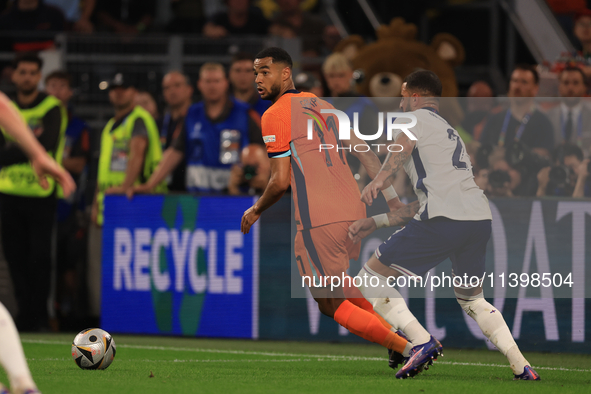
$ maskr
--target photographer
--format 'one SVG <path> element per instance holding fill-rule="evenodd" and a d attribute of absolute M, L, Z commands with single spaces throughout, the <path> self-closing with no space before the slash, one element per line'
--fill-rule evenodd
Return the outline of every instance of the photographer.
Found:
<path fill-rule="evenodd" d="M 517 145 L 506 148 L 502 147 L 493 147 L 488 144 L 483 144 L 476 155 L 477 166 L 481 168 L 475 176 L 477 183 L 481 189 L 485 190 L 487 196 L 500 197 L 527 196 L 534 196 L 536 191 L 537 186 L 535 176 L 531 176 L 536 173 L 543 167 L 549 164 L 538 156 L 529 151 L 521 145 Z"/>
<path fill-rule="evenodd" d="M 572 196 L 574 191 L 583 158 L 583 150 L 576 145 L 572 144 L 564 144 L 555 149 L 553 153 L 554 161 L 554 166 L 546 166 L 539 171 L 537 176 L 538 184 L 538 188 L 536 196 L 540 197 L 545 196 Z"/>
<path fill-rule="evenodd" d="M 260 195 L 266 187 L 270 176 L 270 162 L 266 151 L 263 146 L 256 144 L 249 144 L 241 151 L 241 163 L 235 164 L 232 168 L 228 185 L 228 193 L 231 195 L 247 194 L 252 195 Z"/>

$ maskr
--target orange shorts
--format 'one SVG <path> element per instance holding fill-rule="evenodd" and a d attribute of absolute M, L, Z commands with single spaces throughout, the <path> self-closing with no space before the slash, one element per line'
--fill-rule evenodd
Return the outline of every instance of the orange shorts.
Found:
<path fill-rule="evenodd" d="M 325 276 L 340 276 L 348 270 L 350 259 L 358 259 L 360 251 L 361 243 L 354 244 L 348 237 L 348 229 L 353 221 L 333 223 L 303 231 L 298 231 L 295 238 L 294 249 L 300 275 L 305 277 L 310 276 L 324 277 Z"/>

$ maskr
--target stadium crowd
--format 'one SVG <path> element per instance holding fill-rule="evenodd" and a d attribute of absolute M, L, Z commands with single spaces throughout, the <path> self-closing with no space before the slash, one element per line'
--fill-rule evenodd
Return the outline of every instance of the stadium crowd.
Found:
<path fill-rule="evenodd" d="M 39 210 L 48 216 L 43 228 L 51 228 L 53 215 L 57 215 L 57 272 L 56 323 L 51 329 L 69 328 L 87 300 L 82 294 L 79 276 L 87 263 L 89 253 L 86 243 L 90 229 L 100 227 L 104 194 L 133 194 L 155 192 L 188 192 L 204 194 L 257 195 L 265 189 L 271 172 L 260 130 L 261 117 L 271 103 L 261 100 L 253 82 L 253 53 L 236 53 L 227 68 L 221 63 L 209 62 L 200 66 L 197 82 L 179 70 L 169 70 L 160 82 L 162 97 L 140 85 L 133 74 L 117 71 L 108 82 L 106 89 L 114 115 L 102 130 L 93 130 L 77 114 L 71 102 L 76 90 L 68 70 L 58 70 L 44 76 L 45 92 L 38 91 L 43 61 L 34 53 L 54 46 L 54 32 L 71 31 L 86 35 L 101 31 L 132 36 L 151 31 L 201 34 L 213 40 L 223 37 L 252 35 L 302 38 L 302 56 L 326 57 L 321 68 L 304 71 L 294 77 L 296 89 L 327 97 L 336 105 L 341 97 L 353 97 L 358 111 L 373 107 L 372 100 L 355 93 L 355 71 L 345 56 L 330 53 L 340 37 L 337 30 L 312 11 L 317 10 L 318 1 L 285 0 L 263 1 L 256 8 L 250 0 L 225 0 L 226 9 L 211 12 L 213 1 L 170 0 L 171 21 L 165 26 L 155 25 L 157 0 L 0 0 L 0 33 L 29 30 L 32 35 L 5 35 L 0 51 L 16 53 L 14 61 L 3 69 L 2 77 L 14 83 L 15 103 L 21 109 L 32 108 L 52 96 L 58 99 L 40 121 L 39 139 L 48 151 L 56 151 L 63 142 L 62 163 L 78 183 L 78 192 L 68 200 L 56 199 L 57 193 L 39 198 L 9 196 L 0 188 L 3 249 L 13 275 L 18 265 L 14 261 L 23 252 L 10 247 L 32 248 L 47 256 L 51 255 L 17 240 L 22 235 L 10 231 L 20 219 L 7 205 Z M 488 82 L 475 80 L 467 91 L 462 124 L 455 125 L 465 142 L 477 184 L 491 197 L 536 196 L 591 197 L 591 105 L 588 101 L 590 66 L 583 62 L 569 62 L 557 71 L 560 104 L 545 106 L 535 101 L 540 81 L 536 65 L 519 64 L 508 77 L 507 101 L 498 100 Z M 580 56 L 588 60 L 591 52 L 591 11 L 584 8 L 561 19 L 581 45 Z M 49 274 L 39 272 L 38 294 L 26 294 L 22 280 L 13 280 L 20 310 L 43 310 L 38 301 L 49 291 Z M 10 167 L 27 159 L 2 137 L 0 164 Z M 396 179 L 395 187 L 401 198 L 416 199 L 405 174 Z M 369 180 L 360 165 L 350 160 L 361 189 Z M 24 330 L 48 329 L 20 319 L 16 323 Z M 195 88 L 201 100 L 193 102 Z M 59 129 L 67 123 L 61 136 Z"/>

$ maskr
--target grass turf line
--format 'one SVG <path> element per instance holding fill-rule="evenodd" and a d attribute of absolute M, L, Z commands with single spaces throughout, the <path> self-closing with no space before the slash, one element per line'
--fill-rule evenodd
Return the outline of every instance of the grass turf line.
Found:
<path fill-rule="evenodd" d="M 527 353 L 526 357 L 538 370 L 542 377 L 542 382 L 514 382 L 505 358 L 500 353 L 483 350 L 462 350 L 444 349 L 445 356 L 431 368 L 414 379 L 396 380 L 393 371 L 387 367 L 385 350 L 376 345 L 197 339 L 131 336 L 116 335 L 117 355 L 112 365 L 106 371 L 85 371 L 78 368 L 70 357 L 70 344 L 76 334 L 22 334 L 23 345 L 35 380 L 44 394 L 61 393 L 139 393 L 268 393 L 272 392 L 285 393 L 316 392 L 329 393 L 363 393 L 396 389 L 411 392 L 455 393 L 459 392 L 492 393 L 538 393 L 573 392 L 588 393 L 591 382 L 591 356 L 562 354 Z M 0 370 L 0 381 L 7 383 L 5 374 Z"/>

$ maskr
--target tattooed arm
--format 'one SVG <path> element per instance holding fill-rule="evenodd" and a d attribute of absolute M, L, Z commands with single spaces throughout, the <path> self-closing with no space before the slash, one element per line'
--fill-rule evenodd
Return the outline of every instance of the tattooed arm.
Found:
<path fill-rule="evenodd" d="M 372 205 L 373 201 L 377 196 L 379 192 L 383 187 L 384 183 L 386 182 L 398 172 L 409 159 L 416 144 L 416 141 L 409 139 L 404 133 L 400 133 L 395 142 L 399 146 L 395 147 L 400 152 L 388 153 L 388 154 L 380 170 L 372 182 L 369 183 L 362 192 L 361 196 L 361 200 L 368 205 Z"/>
<path fill-rule="evenodd" d="M 410 221 L 418 211 L 421 205 L 418 200 L 405 205 L 401 208 L 395 211 L 392 211 L 387 214 L 389 222 L 389 226 L 400 226 L 404 225 Z M 348 236 L 355 243 L 359 242 L 362 239 L 377 229 L 376 223 L 372 217 L 358 220 L 349 227 Z"/>

